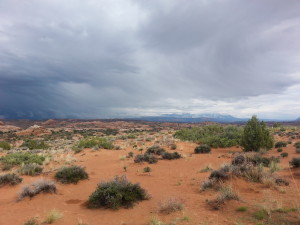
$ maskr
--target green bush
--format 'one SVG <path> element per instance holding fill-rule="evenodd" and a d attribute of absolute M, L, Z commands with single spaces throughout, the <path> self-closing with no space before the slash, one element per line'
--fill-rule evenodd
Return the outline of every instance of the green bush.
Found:
<path fill-rule="evenodd" d="M 281 153 L 280 155 L 282 158 L 287 157 L 288 157 L 288 153 L 286 152 Z"/>
<path fill-rule="evenodd" d="M 300 167 L 300 157 L 296 157 L 298 158 L 293 158 L 289 163 L 293 168 L 297 168 Z"/>
<path fill-rule="evenodd" d="M 170 147 L 171 149 L 172 150 L 176 150 L 177 146 L 174 142 L 173 145 L 172 143 Z"/>
<path fill-rule="evenodd" d="M 15 185 L 21 183 L 23 179 L 17 175 L 13 173 L 9 174 L 0 175 L 0 186 L 9 185 Z"/>
<path fill-rule="evenodd" d="M 285 146 L 287 146 L 287 142 L 281 141 L 275 143 L 275 148 L 287 147 Z"/>
<path fill-rule="evenodd" d="M 144 153 L 146 154 L 141 155 L 143 154 L 139 154 L 135 156 L 134 162 L 137 163 L 147 162 L 151 164 L 157 163 L 158 159 L 152 154 L 148 154 Z"/>
<path fill-rule="evenodd" d="M 229 176 L 226 171 L 225 171 L 221 169 L 217 170 L 215 170 L 211 172 L 209 179 L 214 179 L 219 181 L 223 181 L 228 179 L 229 177 Z"/>
<path fill-rule="evenodd" d="M 297 148 L 300 148 L 300 140 L 299 142 L 297 142 L 293 145 Z"/>
<path fill-rule="evenodd" d="M 179 152 L 168 153 L 170 152 L 166 152 L 162 154 L 162 159 L 172 160 L 174 159 L 178 159 L 182 157 L 181 154 L 177 153 Z"/>
<path fill-rule="evenodd" d="M 132 207 L 136 203 L 140 201 L 148 199 L 148 196 L 145 190 L 138 184 L 133 184 L 127 180 L 126 175 L 121 177 L 115 177 L 112 181 L 102 182 L 98 185 L 94 193 L 90 194 L 87 204 L 88 208 L 106 208 L 117 209 L 121 207 L 126 207 L 124 208 Z"/>
<path fill-rule="evenodd" d="M 113 135 L 114 136 L 118 134 L 118 129 L 113 129 L 109 128 L 100 132 L 104 133 L 106 135 Z"/>
<path fill-rule="evenodd" d="M 247 157 L 247 159 L 248 161 L 253 163 L 255 166 L 259 165 L 263 165 L 264 167 L 268 167 L 270 166 L 272 162 L 277 163 L 281 162 L 280 161 L 280 159 L 272 156 L 273 157 L 264 157 L 260 155 L 257 154 L 251 157 Z"/>
<path fill-rule="evenodd" d="M 151 172 L 153 170 L 149 167 L 145 167 L 143 170 L 145 174 L 146 173 Z"/>
<path fill-rule="evenodd" d="M 19 170 L 19 173 L 23 175 L 26 175 L 33 176 L 41 174 L 43 170 L 43 167 L 40 166 L 34 163 L 30 163 L 32 164 L 26 164 L 22 166 Z"/>
<path fill-rule="evenodd" d="M 252 116 L 252 117 L 247 123 L 244 128 L 244 130 L 243 134 L 241 138 L 241 147 L 242 145 L 244 151 L 254 151 L 258 152 L 262 149 L 270 150 L 273 146 L 273 138 L 270 133 L 266 125 L 263 121 L 259 121 L 256 116 Z"/>
<path fill-rule="evenodd" d="M 146 154 L 152 154 L 161 155 L 167 151 L 159 146 L 153 145 L 155 146 L 152 146 L 147 149 Z"/>
<path fill-rule="evenodd" d="M 284 150 L 282 148 L 278 148 L 277 151 L 278 152 L 282 152 Z"/>
<path fill-rule="evenodd" d="M 3 167 L 4 168 L 8 169 L 14 166 L 20 165 L 23 164 L 30 164 L 34 163 L 40 165 L 42 164 L 46 157 L 35 154 L 27 152 L 23 153 L 19 152 L 21 153 L 16 153 L 8 154 L 0 158 L 0 161 Z"/>
<path fill-rule="evenodd" d="M 267 218 L 269 216 L 268 212 L 264 209 L 257 211 L 253 214 L 253 217 L 258 220 L 262 220 Z"/>
<path fill-rule="evenodd" d="M 10 144 L 9 143 L 4 141 L 0 141 L 0 148 L 4 149 L 5 150 L 10 150 L 11 148 Z"/>
<path fill-rule="evenodd" d="M 25 140 L 21 146 L 22 147 L 27 147 L 31 150 L 36 149 L 47 149 L 50 147 L 42 140 Z"/>
<path fill-rule="evenodd" d="M 107 149 L 113 149 L 114 147 L 112 143 L 109 139 L 105 138 L 95 137 L 88 137 L 81 140 L 80 140 L 78 144 L 74 146 L 74 149 L 76 149 L 91 148 L 95 147 Z"/>
<path fill-rule="evenodd" d="M 236 211 L 240 212 L 244 212 L 247 211 L 247 207 L 245 206 L 241 206 L 237 208 Z"/>
<path fill-rule="evenodd" d="M 79 180 L 88 179 L 88 175 L 84 169 L 85 168 L 83 168 L 79 166 L 73 166 L 69 167 L 64 167 L 58 170 L 55 175 L 55 178 L 62 183 L 68 184 L 70 183 L 74 183 L 74 184 L 78 183 Z"/>
<path fill-rule="evenodd" d="M 296 148 L 295 152 L 298 154 L 300 153 L 300 148 Z"/>
<path fill-rule="evenodd" d="M 129 152 L 127 156 L 125 157 L 129 158 L 133 158 L 134 154 L 133 152 Z"/>
<path fill-rule="evenodd" d="M 202 144 L 198 146 L 194 149 L 194 153 L 198 154 L 201 153 L 210 153 L 211 151 L 211 150 L 210 146 L 209 146 L 205 144 Z"/>
<path fill-rule="evenodd" d="M 174 137 L 184 141 L 193 141 L 193 142 L 206 144 L 210 146 L 215 148 L 222 147 L 230 147 L 239 145 L 240 140 L 242 132 L 242 129 L 236 126 L 226 126 L 226 127 L 218 125 L 208 125 L 208 126 L 188 128 L 181 129 L 174 134 Z"/>

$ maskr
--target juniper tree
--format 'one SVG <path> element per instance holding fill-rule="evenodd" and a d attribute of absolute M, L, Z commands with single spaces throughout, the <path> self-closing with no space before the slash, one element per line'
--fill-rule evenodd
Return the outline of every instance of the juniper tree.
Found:
<path fill-rule="evenodd" d="M 242 145 L 244 151 L 254 151 L 258 152 L 261 149 L 265 149 L 270 150 L 273 146 L 273 139 L 266 125 L 263 121 L 259 121 L 256 116 L 252 116 L 252 117 L 247 123 L 244 128 L 243 134 L 241 140 L 241 147 Z"/>

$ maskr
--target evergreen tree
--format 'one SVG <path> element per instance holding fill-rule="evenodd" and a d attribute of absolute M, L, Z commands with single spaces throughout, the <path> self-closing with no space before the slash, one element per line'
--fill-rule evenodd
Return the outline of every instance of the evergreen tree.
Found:
<path fill-rule="evenodd" d="M 244 131 L 241 140 L 241 147 L 242 145 L 244 151 L 254 151 L 258 152 L 261 149 L 265 149 L 270 150 L 273 146 L 273 139 L 266 125 L 263 121 L 261 122 L 258 120 L 256 116 L 252 116 L 252 117 L 247 123 L 244 129 Z"/>

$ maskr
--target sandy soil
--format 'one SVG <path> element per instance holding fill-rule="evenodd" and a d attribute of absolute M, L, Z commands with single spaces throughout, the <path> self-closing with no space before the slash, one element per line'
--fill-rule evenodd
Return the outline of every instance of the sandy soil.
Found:
<path fill-rule="evenodd" d="M 282 187 L 278 190 L 266 188 L 261 184 L 247 182 L 241 179 L 233 178 L 228 182 L 239 194 L 243 201 L 228 201 L 220 211 L 212 211 L 207 205 L 206 200 L 216 198 L 217 191 L 210 190 L 203 192 L 199 192 L 199 184 L 209 176 L 209 172 L 200 173 L 199 171 L 209 165 L 215 169 L 224 163 L 231 161 L 232 152 L 239 152 L 239 148 L 213 149 L 211 154 L 192 154 L 196 144 L 183 142 L 178 142 L 176 151 L 186 155 L 182 159 L 170 161 L 162 160 L 155 164 L 150 165 L 153 171 L 149 174 L 143 173 L 143 168 L 149 164 L 135 164 L 132 159 L 119 159 L 130 151 L 138 154 L 137 150 L 128 149 L 124 150 L 106 150 L 94 151 L 87 149 L 74 156 L 78 159 L 75 164 L 84 166 L 90 176 L 89 180 L 81 181 L 76 185 L 71 184 L 65 185 L 57 184 L 58 194 L 43 194 L 16 203 L 17 195 L 23 185 L 32 182 L 42 176 L 34 177 L 23 176 L 24 180 L 21 184 L 12 187 L 8 186 L 0 188 L 0 225 L 20 225 L 30 218 L 37 217 L 41 222 L 53 207 L 63 213 L 63 218 L 53 223 L 59 225 L 76 225 L 80 220 L 90 225 L 140 225 L 147 224 L 152 217 L 156 217 L 168 224 L 178 218 L 188 217 L 189 221 L 178 222 L 177 224 L 233 225 L 239 222 L 246 224 L 258 224 L 251 215 L 261 206 L 274 207 L 299 207 L 300 169 L 288 170 L 288 162 L 291 158 L 296 156 L 295 149 L 291 144 L 283 150 L 289 153 L 289 157 L 282 159 L 280 165 L 282 169 L 278 174 L 290 180 L 290 186 Z M 95 189 L 100 180 L 112 179 L 116 175 L 126 174 L 130 181 L 140 183 L 142 187 L 146 189 L 151 196 L 151 200 L 142 201 L 133 208 L 116 210 L 98 209 L 92 210 L 84 207 L 84 203 Z M 166 215 L 157 212 L 158 204 L 163 200 L 174 196 L 183 200 L 186 208 L 182 211 Z M 247 206 L 249 210 L 245 212 L 237 212 L 236 208 L 240 206 Z M 279 153 L 274 149 L 267 154 L 279 156 Z M 43 176 L 53 180 L 53 174 Z M 127 172 L 124 172 L 123 166 L 127 166 Z"/>

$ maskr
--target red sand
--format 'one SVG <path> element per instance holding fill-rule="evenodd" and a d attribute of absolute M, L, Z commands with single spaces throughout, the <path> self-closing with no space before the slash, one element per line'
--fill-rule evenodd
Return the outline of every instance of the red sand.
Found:
<path fill-rule="evenodd" d="M 54 208 L 63 213 L 63 218 L 53 223 L 59 225 L 76 225 L 80 220 L 90 225 L 140 225 L 147 224 L 152 217 L 156 217 L 165 222 L 171 223 L 176 218 L 188 217 L 189 221 L 178 222 L 177 224 L 191 224 L 232 225 L 238 222 L 245 224 L 256 224 L 255 220 L 251 220 L 253 212 L 260 206 L 281 207 L 299 207 L 300 170 L 288 170 L 288 162 L 291 158 L 296 156 L 295 148 L 291 145 L 283 149 L 290 154 L 288 158 L 284 158 L 280 164 L 283 169 L 278 173 L 290 181 L 290 187 L 280 187 L 285 193 L 265 187 L 261 184 L 253 183 L 238 179 L 233 179 L 229 182 L 240 195 L 242 202 L 231 200 L 219 211 L 213 211 L 207 205 L 206 200 L 215 198 L 217 192 L 210 190 L 203 192 L 199 192 L 199 184 L 209 176 L 210 172 L 198 173 L 208 165 L 216 169 L 224 163 L 232 161 L 230 152 L 241 150 L 237 148 L 219 149 L 213 149 L 211 154 L 192 154 L 196 145 L 192 143 L 179 142 L 176 149 L 187 157 L 171 161 L 162 160 L 155 164 L 135 164 L 132 159 L 120 160 L 120 156 L 124 156 L 130 151 L 138 154 L 137 150 L 108 150 L 92 151 L 88 149 L 74 156 L 79 160 L 75 164 L 84 166 L 90 176 L 89 180 L 81 181 L 76 185 L 71 184 L 65 185 L 57 184 L 58 194 L 43 194 L 16 203 L 17 194 L 23 185 L 31 182 L 41 177 L 31 177 L 23 176 L 24 179 L 22 183 L 13 187 L 8 186 L 0 188 L 0 225 L 21 225 L 31 217 L 38 217 L 39 221 L 43 220 L 48 212 Z M 95 189 L 98 181 L 111 179 L 116 175 L 126 174 L 131 182 L 139 182 L 148 192 L 152 196 L 150 200 L 143 201 L 129 209 L 112 210 L 102 209 L 88 209 L 84 207 L 84 203 Z M 166 198 L 176 196 L 184 201 L 185 207 L 184 211 L 164 215 L 157 212 L 158 203 Z M 237 206 L 247 206 L 249 210 L 245 212 L 236 212 Z M 142 169 L 149 165 L 153 171 L 149 174 L 144 174 Z M 281 154 L 274 149 L 268 154 L 277 156 Z M 122 169 L 127 165 L 127 173 Z M 47 177 L 53 179 L 53 174 Z"/>

